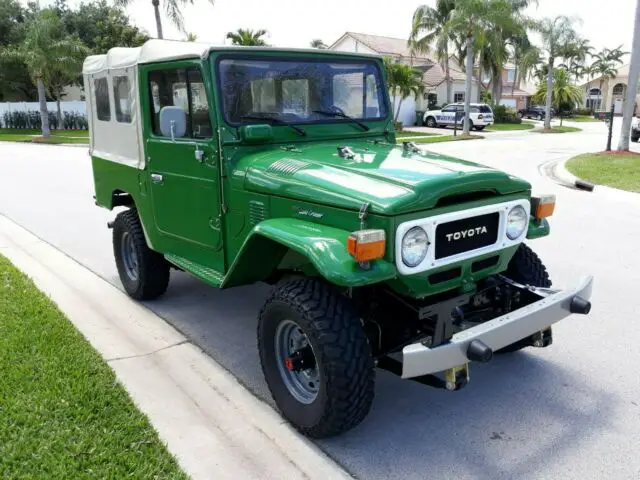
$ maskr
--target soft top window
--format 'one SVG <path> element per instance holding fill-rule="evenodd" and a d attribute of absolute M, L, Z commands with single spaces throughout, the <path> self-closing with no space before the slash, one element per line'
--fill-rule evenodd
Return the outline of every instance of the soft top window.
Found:
<path fill-rule="evenodd" d="M 218 62 L 218 76 L 225 119 L 232 124 L 241 124 L 256 120 L 249 117 L 273 117 L 292 123 L 320 123 L 345 121 L 343 118 L 324 115 L 317 111 L 336 112 L 361 120 L 374 120 L 387 118 L 387 110 L 382 79 L 378 66 L 374 61 L 358 60 L 345 62 L 337 61 L 317 61 L 306 59 L 295 60 L 273 59 L 224 58 Z"/>

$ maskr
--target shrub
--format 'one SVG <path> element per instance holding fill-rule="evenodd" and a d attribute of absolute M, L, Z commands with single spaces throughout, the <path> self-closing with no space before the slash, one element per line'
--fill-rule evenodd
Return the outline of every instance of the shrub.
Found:
<path fill-rule="evenodd" d="M 29 111 L 20 111 L 4 112 L 0 124 L 3 128 L 18 129 L 41 129 L 41 124 L 40 113 L 34 109 Z M 78 129 L 88 129 L 88 123 L 86 115 L 76 112 L 67 112 L 62 114 L 62 124 L 59 124 L 56 111 L 48 111 L 50 129 L 54 130 L 62 128 L 67 130 Z"/>
<path fill-rule="evenodd" d="M 575 114 L 577 115 L 592 116 L 593 114 L 593 110 L 588 108 L 579 108 L 575 110 Z"/>
<path fill-rule="evenodd" d="M 523 121 L 517 116 L 517 112 L 514 110 L 509 108 L 504 105 L 494 105 L 493 108 L 494 115 L 494 119 L 495 123 L 510 124 L 519 124 Z"/>

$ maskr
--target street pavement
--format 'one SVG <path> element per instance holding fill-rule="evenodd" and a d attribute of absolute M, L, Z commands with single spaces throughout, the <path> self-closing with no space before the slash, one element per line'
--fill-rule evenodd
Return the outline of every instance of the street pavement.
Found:
<path fill-rule="evenodd" d="M 599 187 L 592 193 L 570 190 L 539 175 L 541 165 L 580 153 L 604 150 L 606 131 L 603 123 L 583 123 L 581 133 L 544 135 L 528 132 L 488 135 L 485 140 L 428 145 L 431 150 L 491 165 L 531 181 L 537 193 L 556 193 L 558 200 L 551 236 L 530 243 L 546 263 L 556 286 L 570 286 L 583 274 L 595 275 L 592 315 L 568 318 L 555 327 L 553 346 L 499 357 L 487 365 L 472 365 L 470 385 L 458 393 L 439 391 L 379 372 L 373 411 L 360 427 L 342 436 L 317 443 L 321 448 L 359 479 L 403 478 L 561 479 L 640 479 L 640 378 L 633 368 L 640 363 L 640 332 L 638 294 L 640 283 L 640 261 L 637 247 L 640 236 L 640 196 Z M 110 231 L 105 225 L 115 214 L 98 208 L 92 203 L 93 188 L 90 160 L 85 148 L 0 143 L 0 211 L 120 288 L 112 256 Z M 147 305 L 232 373 L 257 396 L 271 403 L 260 369 L 256 346 L 256 316 L 268 290 L 263 284 L 218 292 L 185 274 L 175 273 L 166 296 Z"/>

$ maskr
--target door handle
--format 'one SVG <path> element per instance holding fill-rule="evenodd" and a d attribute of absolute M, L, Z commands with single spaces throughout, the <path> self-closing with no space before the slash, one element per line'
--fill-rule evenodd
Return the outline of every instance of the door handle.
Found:
<path fill-rule="evenodd" d="M 162 184 L 163 182 L 163 175 L 155 173 L 152 173 L 151 176 L 151 181 L 154 183 L 158 184 Z"/>

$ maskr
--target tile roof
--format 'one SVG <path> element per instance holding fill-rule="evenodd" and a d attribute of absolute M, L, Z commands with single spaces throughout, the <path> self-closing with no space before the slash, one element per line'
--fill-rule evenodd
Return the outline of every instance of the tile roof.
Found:
<path fill-rule="evenodd" d="M 434 87 L 440 85 L 445 79 L 445 75 L 444 68 L 438 63 L 436 63 L 427 68 L 423 76 L 423 81 L 426 85 Z M 454 81 L 459 81 L 463 82 L 466 81 L 466 74 L 450 65 L 449 70 L 450 78 Z"/>
<path fill-rule="evenodd" d="M 383 36 L 371 35 L 353 32 L 346 32 L 345 35 L 348 35 L 362 43 L 380 54 L 386 54 L 411 58 L 411 53 L 409 48 L 407 45 L 407 39 L 403 39 Z M 422 54 L 412 56 L 416 60 L 421 60 L 426 63 L 433 61 L 428 55 Z"/>

